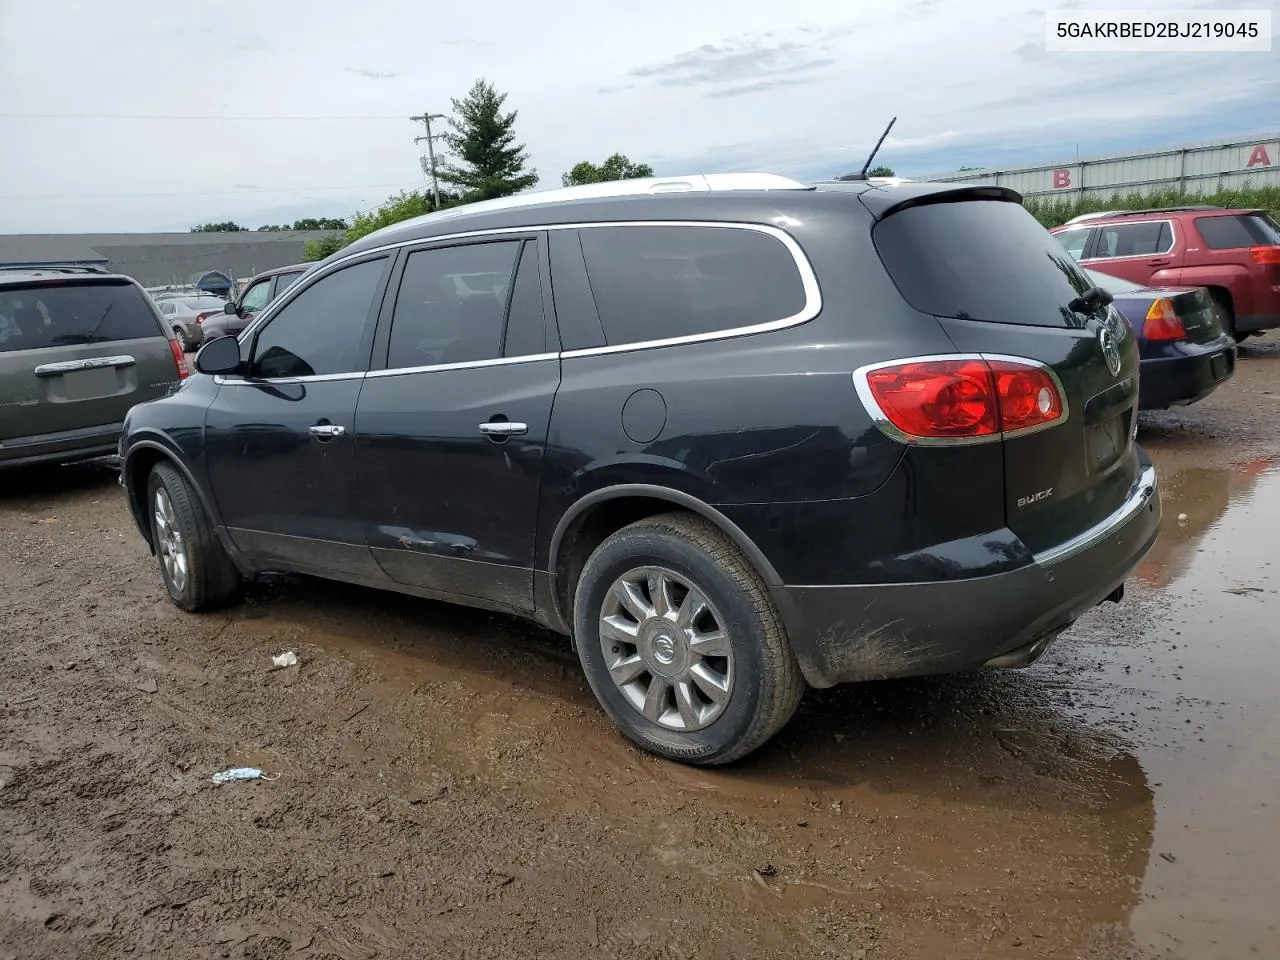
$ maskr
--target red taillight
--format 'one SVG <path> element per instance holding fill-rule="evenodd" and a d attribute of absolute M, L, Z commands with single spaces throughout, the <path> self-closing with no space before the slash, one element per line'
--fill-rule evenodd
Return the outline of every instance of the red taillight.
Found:
<path fill-rule="evenodd" d="M 1259 246 L 1251 248 L 1250 253 L 1251 258 L 1255 263 L 1265 265 L 1280 265 L 1280 246 Z"/>
<path fill-rule="evenodd" d="M 209 317 L 215 315 L 216 311 L 211 311 L 200 313 L 196 316 L 195 321 L 198 324 L 202 324 Z"/>
<path fill-rule="evenodd" d="M 974 440 L 996 437 L 1049 425 L 1064 417 L 1065 409 L 1061 392 L 1053 375 L 1041 365 L 1016 359 L 973 357 L 908 361 L 876 367 L 860 374 L 864 402 L 888 425 L 909 440 Z"/>
<path fill-rule="evenodd" d="M 1176 341 L 1186 339 L 1186 331 L 1182 321 L 1177 315 L 1172 302 L 1166 298 L 1158 298 L 1151 305 L 1145 317 L 1143 325 L 1143 337 L 1149 341 Z"/>
<path fill-rule="evenodd" d="M 190 374 L 190 370 L 181 344 L 175 339 L 170 339 L 168 343 L 176 365 L 179 379 L 186 379 Z"/>

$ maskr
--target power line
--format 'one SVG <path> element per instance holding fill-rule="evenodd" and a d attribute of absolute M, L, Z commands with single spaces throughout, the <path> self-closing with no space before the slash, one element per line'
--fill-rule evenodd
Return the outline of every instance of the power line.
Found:
<path fill-rule="evenodd" d="M 333 186 L 245 188 L 222 190 L 120 193 L 83 194 L 56 194 L 0 195 L 0 200 L 90 199 L 111 198 L 205 196 L 262 193 L 299 193 L 341 190 L 383 189 L 389 188 L 412 189 L 401 182 L 391 183 Z"/>
<path fill-rule="evenodd" d="M 117 114 L 53 113 L 22 113 L 2 112 L 0 119 L 38 119 L 156 121 L 192 121 L 207 122 L 230 121 L 237 122 L 262 121 L 380 121 L 403 120 L 401 116 L 381 115 L 331 115 L 327 116 L 307 115 L 147 115 Z"/>

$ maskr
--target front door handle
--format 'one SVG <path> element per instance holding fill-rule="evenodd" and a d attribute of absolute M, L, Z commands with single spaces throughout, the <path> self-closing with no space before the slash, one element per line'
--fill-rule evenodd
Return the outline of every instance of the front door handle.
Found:
<path fill-rule="evenodd" d="M 526 434 L 528 430 L 527 424 L 521 422 L 501 421 L 489 421 L 478 425 L 480 432 L 490 436 L 496 436 L 501 437 Z"/>
<path fill-rule="evenodd" d="M 342 437 L 345 433 L 345 427 L 340 425 L 325 423 L 321 423 L 309 427 L 309 431 L 311 435 L 320 439 L 325 440 L 337 437 Z"/>

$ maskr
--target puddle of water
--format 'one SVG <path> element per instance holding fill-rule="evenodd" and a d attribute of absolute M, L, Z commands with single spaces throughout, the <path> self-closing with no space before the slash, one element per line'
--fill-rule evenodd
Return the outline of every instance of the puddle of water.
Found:
<path fill-rule="evenodd" d="M 1275 625 L 1280 619 L 1280 588 L 1272 574 L 1280 532 L 1280 471 L 1264 460 L 1223 469 L 1193 465 L 1158 449 L 1152 452 L 1164 489 L 1164 531 L 1137 578 L 1154 588 L 1132 594 L 1142 612 L 1124 620 L 1082 625 L 1089 644 L 1072 652 L 1071 661 L 1103 652 L 1075 703 L 1086 718 L 1126 732 L 1155 791 L 1155 826 L 1151 856 L 1130 926 L 1138 942 L 1173 956 L 1209 960 L 1280 954 L 1280 923 L 1274 910 L 1280 879 L 1280 700 L 1277 696 L 1280 650 Z"/>

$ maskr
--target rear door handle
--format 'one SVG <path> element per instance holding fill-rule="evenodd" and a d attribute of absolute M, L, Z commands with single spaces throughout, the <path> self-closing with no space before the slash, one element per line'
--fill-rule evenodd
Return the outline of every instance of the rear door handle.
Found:
<path fill-rule="evenodd" d="M 1155 258 L 1149 260 L 1148 263 L 1151 266 L 1165 266 L 1171 264 L 1172 260 L 1169 258 Z"/>
<path fill-rule="evenodd" d="M 345 432 L 345 427 L 340 425 L 324 423 L 314 425 L 308 428 L 311 435 L 321 439 L 327 439 L 344 436 Z"/>
<path fill-rule="evenodd" d="M 505 436 L 522 435 L 528 432 L 528 425 L 522 422 L 500 421 L 489 421 L 478 425 L 480 432 L 490 436 Z"/>

